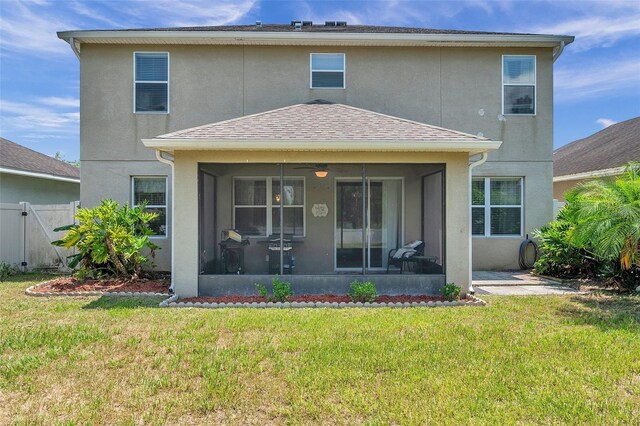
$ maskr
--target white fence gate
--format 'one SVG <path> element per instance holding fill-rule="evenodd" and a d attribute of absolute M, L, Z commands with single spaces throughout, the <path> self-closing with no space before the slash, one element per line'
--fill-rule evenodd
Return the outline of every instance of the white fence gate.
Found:
<path fill-rule="evenodd" d="M 67 269 L 67 256 L 74 254 L 74 251 L 54 246 L 50 243 L 62 237 L 65 232 L 52 232 L 55 228 L 71 224 L 75 222 L 74 218 L 79 202 L 75 201 L 68 204 L 44 205 L 32 205 L 26 202 L 15 204 L 0 204 L 0 261 L 20 266 L 24 271 L 36 269 L 56 269 L 63 270 Z"/>

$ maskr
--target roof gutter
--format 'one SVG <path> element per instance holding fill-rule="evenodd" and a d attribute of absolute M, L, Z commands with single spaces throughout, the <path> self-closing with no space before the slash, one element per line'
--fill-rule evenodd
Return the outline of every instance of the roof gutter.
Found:
<path fill-rule="evenodd" d="M 165 158 L 162 151 L 156 149 L 155 153 L 158 160 L 162 163 L 169 165 L 171 168 L 171 226 L 170 230 L 171 238 L 171 272 L 172 270 L 171 276 L 170 293 L 174 293 L 175 289 L 175 257 L 175 210 L 174 206 L 175 188 L 174 163 L 175 159 L 173 157 L 169 158 Z"/>
<path fill-rule="evenodd" d="M 588 179 L 622 174 L 625 170 L 625 166 L 618 167 L 598 170 L 573 174 L 568 175 L 556 176 L 553 177 L 553 182 L 559 182 L 575 180 Z"/>
<path fill-rule="evenodd" d="M 70 45 L 72 50 L 76 56 L 79 61 L 80 59 L 80 53 L 79 49 L 74 37 L 70 37 L 68 41 L 68 42 Z"/>
<path fill-rule="evenodd" d="M 466 141 L 444 140 L 434 141 L 368 140 L 324 140 L 320 141 L 306 140 L 223 140 L 201 139 L 170 139 L 154 138 L 141 140 L 146 147 L 171 153 L 178 150 L 192 151 L 197 150 L 232 151 L 326 151 L 343 152 L 369 152 L 373 151 L 384 152 L 467 152 L 473 154 L 480 154 L 487 151 L 500 148 L 502 141 L 485 140 L 475 141 Z"/>
<path fill-rule="evenodd" d="M 559 58 L 563 51 L 565 46 L 565 41 L 563 40 L 561 40 L 559 46 L 554 49 L 553 54 L 553 63 L 555 63 L 558 58 Z"/>
<path fill-rule="evenodd" d="M 300 44 L 317 45 L 321 44 L 344 45 L 479 45 L 553 47 L 563 42 L 567 44 L 572 43 L 575 37 L 556 35 L 513 34 L 508 35 L 492 34 L 426 34 L 404 33 L 336 33 L 302 32 L 260 32 L 238 31 L 155 31 L 151 30 L 143 31 L 138 30 L 126 31 L 97 31 L 66 31 L 58 32 L 58 37 L 68 42 L 72 39 L 85 43 L 121 43 L 125 44 L 138 43 L 153 43 L 161 41 L 176 44 L 237 44 L 241 45 L 260 44 Z"/>
<path fill-rule="evenodd" d="M 8 168 L 0 167 L 0 173 L 12 174 L 15 175 L 45 179 L 65 182 L 74 183 L 80 184 L 80 178 L 75 178 L 60 176 L 50 174 L 34 172 L 27 171 Z"/>
<path fill-rule="evenodd" d="M 468 187 L 469 195 L 469 233 L 468 256 L 469 265 L 468 269 L 469 279 L 469 292 L 472 294 L 476 293 L 473 287 L 472 272 L 473 272 L 472 255 L 473 248 L 472 246 L 473 242 L 472 225 L 472 189 L 473 169 L 483 164 L 487 161 L 488 156 L 488 152 L 483 152 L 481 158 L 478 160 L 469 164 L 469 183 Z"/>

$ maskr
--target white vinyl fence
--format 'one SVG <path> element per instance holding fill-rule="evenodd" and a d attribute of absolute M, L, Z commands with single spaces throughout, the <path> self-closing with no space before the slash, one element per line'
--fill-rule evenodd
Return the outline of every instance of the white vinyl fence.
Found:
<path fill-rule="evenodd" d="M 74 223 L 74 219 L 79 203 L 75 201 L 68 204 L 44 205 L 32 205 L 26 202 L 15 204 L 0 203 L 0 261 L 20 266 L 22 270 L 27 271 L 35 269 L 50 269 L 67 270 L 67 256 L 74 254 L 74 251 L 54 246 L 50 243 L 62 237 L 65 232 L 53 232 L 53 229 Z"/>

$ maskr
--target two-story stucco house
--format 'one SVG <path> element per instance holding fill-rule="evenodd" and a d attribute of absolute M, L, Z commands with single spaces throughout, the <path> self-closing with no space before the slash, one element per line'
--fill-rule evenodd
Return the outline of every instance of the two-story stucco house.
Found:
<path fill-rule="evenodd" d="M 153 224 L 161 250 L 155 258 L 158 270 L 171 270 L 174 289 L 180 296 L 255 293 L 255 282 L 269 282 L 268 275 L 287 273 L 296 293 L 345 291 L 352 279 L 373 279 L 381 293 L 434 293 L 447 281 L 469 290 L 471 269 L 516 269 L 518 248 L 526 234 L 550 221 L 552 212 L 553 63 L 573 36 L 494 33 L 351 25 L 341 22 L 314 23 L 297 21 L 287 25 L 253 25 L 186 28 L 60 32 L 58 36 L 69 43 L 81 62 L 81 203 L 88 208 L 106 197 L 135 204 L 145 201 L 159 216 Z"/>

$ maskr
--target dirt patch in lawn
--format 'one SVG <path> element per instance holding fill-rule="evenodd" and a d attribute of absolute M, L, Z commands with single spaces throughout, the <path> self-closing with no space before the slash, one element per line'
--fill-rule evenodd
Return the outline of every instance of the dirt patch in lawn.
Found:
<path fill-rule="evenodd" d="M 155 279 L 147 279 L 143 278 L 135 280 L 120 279 L 112 278 L 108 279 L 92 280 L 91 279 L 83 280 L 73 277 L 68 276 L 58 278 L 41 284 L 32 289 L 33 292 L 48 293 L 89 292 L 93 291 L 106 292 L 134 292 L 169 293 L 170 280 L 165 278 Z"/>
<path fill-rule="evenodd" d="M 180 302 L 189 303 L 187 302 L 214 303 L 255 303 L 268 302 L 267 298 L 259 296 L 225 295 L 227 296 L 203 297 L 205 296 L 181 299 Z M 375 300 L 376 303 L 401 303 L 446 301 L 443 297 L 439 296 L 419 295 L 394 295 L 396 296 L 380 295 Z M 347 303 L 352 301 L 348 295 L 342 295 L 325 294 L 321 295 L 299 295 L 293 296 L 288 299 L 289 302 L 320 302 L 339 303 L 343 302 Z"/>

